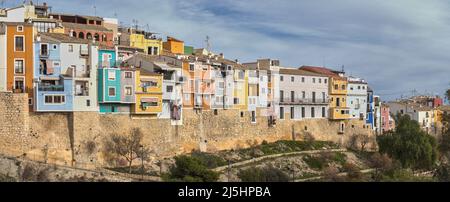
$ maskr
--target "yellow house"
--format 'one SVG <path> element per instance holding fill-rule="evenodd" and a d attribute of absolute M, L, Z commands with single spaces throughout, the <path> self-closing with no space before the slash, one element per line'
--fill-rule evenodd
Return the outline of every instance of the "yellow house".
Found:
<path fill-rule="evenodd" d="M 151 55 L 160 55 L 163 45 L 162 40 L 160 39 L 149 37 L 143 34 L 139 33 L 133 33 L 129 35 L 130 39 L 130 46 L 136 48 L 143 49 L 146 54 Z"/>
<path fill-rule="evenodd" d="M 157 117 L 158 113 L 162 113 L 162 96 L 163 94 L 162 89 L 163 75 L 147 71 L 143 69 L 139 69 L 136 73 L 136 104 L 132 108 L 133 113 L 139 115 L 148 115 L 152 117 Z"/>
<path fill-rule="evenodd" d="M 324 75 L 329 77 L 329 95 L 330 99 L 329 112 L 329 119 L 334 120 L 342 120 L 351 118 L 350 112 L 350 108 L 346 105 L 347 99 L 347 93 L 348 95 L 347 88 L 348 82 L 346 78 L 339 74 L 339 73 L 323 67 L 303 66 L 299 69 L 320 74 Z"/>
<path fill-rule="evenodd" d="M 173 54 L 184 54 L 184 41 L 179 40 L 171 37 L 167 37 L 167 42 L 164 42 L 163 45 L 164 50 L 165 50 Z"/>
<path fill-rule="evenodd" d="M 235 67 L 234 76 L 235 87 L 234 88 L 234 105 L 235 109 L 238 109 L 243 111 L 247 111 L 248 107 L 248 71 L 247 71 L 243 68 L 239 68 Z"/>

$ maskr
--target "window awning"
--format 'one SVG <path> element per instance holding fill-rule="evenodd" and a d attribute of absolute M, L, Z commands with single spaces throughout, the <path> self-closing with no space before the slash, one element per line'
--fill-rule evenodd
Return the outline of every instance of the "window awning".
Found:
<path fill-rule="evenodd" d="M 141 102 L 145 103 L 154 102 L 158 102 L 158 98 L 141 98 Z"/>
<path fill-rule="evenodd" d="M 40 80 L 49 80 L 56 81 L 61 79 L 58 77 L 43 76 L 42 76 L 41 75 Z"/>

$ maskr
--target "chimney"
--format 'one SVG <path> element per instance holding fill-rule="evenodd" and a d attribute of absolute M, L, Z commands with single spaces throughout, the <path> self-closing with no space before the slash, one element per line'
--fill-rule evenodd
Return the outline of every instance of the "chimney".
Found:
<path fill-rule="evenodd" d="M 224 59 L 224 55 L 225 54 L 221 53 L 219 54 L 221 59 Z"/>

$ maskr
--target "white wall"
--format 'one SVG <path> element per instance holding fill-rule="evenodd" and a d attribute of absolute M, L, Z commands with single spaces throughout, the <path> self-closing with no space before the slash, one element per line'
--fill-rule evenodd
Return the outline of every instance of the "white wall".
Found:
<path fill-rule="evenodd" d="M 366 119 L 367 113 L 367 84 L 357 83 L 349 83 L 347 88 L 348 92 L 347 99 L 347 105 L 350 109 L 350 114 L 352 118 L 356 118 L 356 119 L 360 118 L 360 114 L 363 114 L 364 121 Z"/>
<path fill-rule="evenodd" d="M 18 8 L 10 10 L 7 11 L 7 17 L 0 17 L 0 21 L 9 22 L 24 22 L 25 20 L 25 14 L 26 10 L 25 7 L 21 7 L 19 8 Z"/>

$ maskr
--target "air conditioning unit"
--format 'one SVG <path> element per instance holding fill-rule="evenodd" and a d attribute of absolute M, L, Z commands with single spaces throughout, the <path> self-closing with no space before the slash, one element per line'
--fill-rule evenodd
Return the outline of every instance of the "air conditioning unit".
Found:
<path fill-rule="evenodd" d="M 178 76 L 177 82 L 182 83 L 184 83 L 186 79 L 184 78 L 186 77 L 181 77 L 183 76 L 179 77 Z"/>

